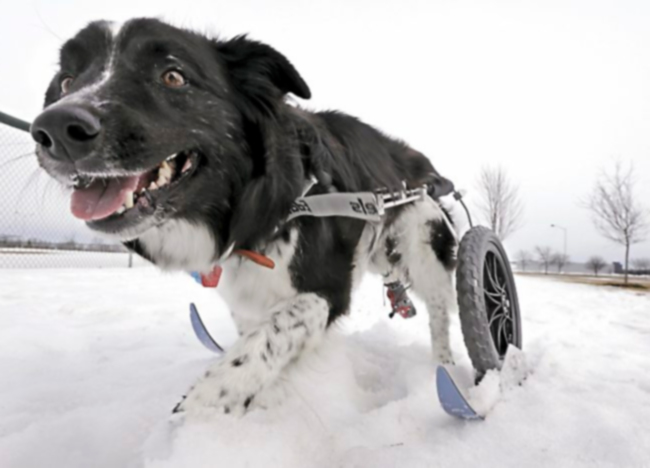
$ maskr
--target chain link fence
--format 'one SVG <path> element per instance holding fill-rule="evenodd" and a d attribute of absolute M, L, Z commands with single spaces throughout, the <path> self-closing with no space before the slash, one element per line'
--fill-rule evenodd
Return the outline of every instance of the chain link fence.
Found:
<path fill-rule="evenodd" d="M 69 195 L 38 166 L 35 154 L 35 144 L 28 132 L 30 124 L 0 112 L 0 269 L 11 268 L 77 268 L 142 266 L 147 264 L 143 259 L 129 253 L 121 244 L 108 242 L 92 233 L 83 223 L 72 216 L 69 209 Z"/>

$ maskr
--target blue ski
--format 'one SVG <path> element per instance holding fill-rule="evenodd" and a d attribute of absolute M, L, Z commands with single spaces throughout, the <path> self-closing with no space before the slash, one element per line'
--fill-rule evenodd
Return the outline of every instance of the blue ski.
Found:
<path fill-rule="evenodd" d="M 458 418 L 468 420 L 482 420 L 485 418 L 480 415 L 471 407 L 446 368 L 442 365 L 437 367 L 436 378 L 437 393 L 441 405 L 446 412 L 451 415 Z"/>
<path fill-rule="evenodd" d="M 199 341 L 208 349 L 218 354 L 224 353 L 224 349 L 213 339 L 202 320 L 194 303 L 190 303 L 190 318 L 192 327 L 195 334 Z"/>

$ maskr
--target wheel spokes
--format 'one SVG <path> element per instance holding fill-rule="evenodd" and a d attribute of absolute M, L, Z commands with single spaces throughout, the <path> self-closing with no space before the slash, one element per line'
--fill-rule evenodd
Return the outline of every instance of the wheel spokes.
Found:
<path fill-rule="evenodd" d="M 504 355 L 507 350 L 508 345 L 512 343 L 514 337 L 512 333 L 512 317 L 510 316 L 506 316 L 503 322 L 503 326 L 502 330 L 503 332 L 503 336 L 506 346 L 504 350 L 503 349 Z M 509 329 L 511 331 L 510 336 L 508 333 Z M 507 326 L 510 325 L 510 327 Z"/>
<path fill-rule="evenodd" d="M 492 315 L 489 319 L 488 326 L 492 326 L 497 320 L 500 321 L 502 320 L 504 316 L 507 316 L 507 312 L 508 311 L 504 310 L 500 313 L 501 314 L 497 313 L 501 307 L 500 305 L 498 308 L 494 310 Z"/>
<path fill-rule="evenodd" d="M 485 301 L 488 326 L 495 347 L 500 356 L 503 357 L 512 339 L 514 339 L 513 332 L 513 311 L 511 303 L 507 276 L 500 258 L 490 251 L 485 258 L 483 277 L 483 290 Z"/>
<path fill-rule="evenodd" d="M 501 293 L 501 294 L 505 292 L 503 286 L 499 283 L 498 278 L 498 274 L 496 273 L 497 265 L 497 261 L 493 256 L 490 263 L 489 256 L 486 260 L 485 270 L 486 270 L 490 285 L 494 292 Z M 491 272 L 494 268 L 495 273 Z"/>
<path fill-rule="evenodd" d="M 496 335 L 497 341 L 497 349 L 499 353 L 503 355 L 507 351 L 507 347 L 510 342 L 508 338 L 507 331 L 507 323 L 512 320 L 508 313 L 501 314 L 501 319 L 499 322 Z M 503 346 L 505 343 L 505 347 Z"/>
<path fill-rule="evenodd" d="M 501 334 L 502 326 L 503 322 L 501 320 L 498 325 L 495 338 L 496 338 L 496 346 L 497 350 L 500 355 L 502 354 L 502 332 Z"/>
<path fill-rule="evenodd" d="M 487 291 L 484 291 L 486 297 L 492 302 L 496 305 L 500 305 L 502 303 L 503 295 L 500 293 L 496 293 L 490 292 L 486 290 Z"/>
<path fill-rule="evenodd" d="M 500 269 L 499 268 L 499 260 L 495 257 L 493 261 L 494 269 L 494 275 L 496 282 L 497 287 L 499 291 L 503 293 L 505 296 L 506 292 L 506 286 L 504 281 L 503 285 L 499 280 L 503 275 L 500 276 L 499 273 Z"/>

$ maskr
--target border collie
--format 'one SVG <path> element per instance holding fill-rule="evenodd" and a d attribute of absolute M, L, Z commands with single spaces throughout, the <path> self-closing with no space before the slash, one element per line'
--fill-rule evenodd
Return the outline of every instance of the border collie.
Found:
<path fill-rule="evenodd" d="M 231 310 L 241 338 L 203 375 L 175 410 L 191 413 L 208 407 L 227 413 L 244 413 L 258 394 L 278 380 L 287 366 L 321 341 L 329 326 L 349 310 L 352 292 L 366 270 L 383 275 L 385 284 L 406 283 L 427 306 L 435 360 L 451 362 L 448 332 L 448 312 L 455 302 L 452 275 L 455 265 L 456 239 L 439 203 L 432 197 L 389 210 L 379 223 L 339 216 L 288 218 L 294 200 L 308 193 L 395 191 L 431 184 L 442 179 L 424 155 L 351 116 L 336 111 L 310 112 L 287 102 L 288 93 L 307 100 L 312 92 L 287 58 L 268 45 L 240 36 L 228 40 L 214 39 L 152 19 L 134 19 L 119 26 L 109 22 L 93 22 L 64 44 L 60 53 L 60 69 L 47 89 L 44 110 L 31 126 L 39 163 L 50 175 L 71 190 L 71 212 L 93 230 L 120 241 L 161 268 L 208 273 L 219 264 L 224 272 L 219 289 Z M 271 270 L 236 252 L 245 250 L 275 262 Z"/>

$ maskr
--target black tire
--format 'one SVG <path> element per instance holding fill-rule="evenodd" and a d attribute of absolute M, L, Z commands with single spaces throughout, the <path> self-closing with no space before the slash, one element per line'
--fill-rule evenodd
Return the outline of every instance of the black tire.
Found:
<path fill-rule="evenodd" d="M 494 233 L 486 227 L 478 226 L 469 230 L 461 241 L 458 252 L 458 265 L 456 273 L 460 321 L 464 339 L 470 358 L 479 378 L 491 369 L 500 369 L 508 346 L 511 344 L 521 349 L 522 345 L 521 319 L 516 287 L 510 264 L 502 244 Z"/>

